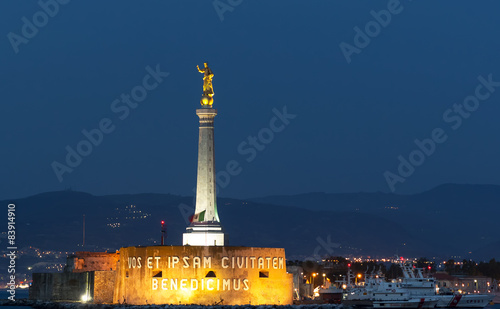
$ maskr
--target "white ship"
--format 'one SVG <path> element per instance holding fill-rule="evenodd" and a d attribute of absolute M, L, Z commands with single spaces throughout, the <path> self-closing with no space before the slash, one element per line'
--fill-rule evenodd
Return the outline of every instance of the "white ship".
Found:
<path fill-rule="evenodd" d="M 420 308 L 425 309 L 430 308 L 434 308 L 438 302 L 438 298 L 430 296 L 414 297 L 408 290 L 401 287 L 398 281 L 394 280 L 387 282 L 381 273 L 367 273 L 365 275 L 365 282 L 364 286 L 358 286 L 350 289 L 344 296 L 343 304 L 350 306 L 358 306 L 380 308 Z M 349 280 L 352 276 L 349 269 L 348 278 Z"/>
<path fill-rule="evenodd" d="M 343 298 L 344 305 L 361 306 L 365 306 L 377 308 L 432 308 L 436 307 L 441 308 L 483 308 L 493 300 L 494 295 L 484 294 L 438 294 L 435 279 L 424 277 L 421 269 L 414 268 L 412 264 L 399 261 L 399 264 L 402 269 L 404 277 L 387 283 L 381 273 L 365 273 L 365 286 L 355 286 L 347 290 Z M 349 269 L 348 280 L 352 279 L 352 274 Z"/>
<path fill-rule="evenodd" d="M 399 261 L 399 264 L 403 271 L 404 278 L 400 279 L 400 286 L 404 289 L 408 290 L 411 295 L 415 297 L 428 296 L 438 297 L 438 302 L 436 307 L 441 308 L 483 308 L 489 304 L 493 299 L 494 296 L 490 294 L 462 294 L 458 293 L 442 294 L 438 294 L 435 278 L 425 278 L 423 275 L 422 269 L 413 268 L 412 263 L 406 263 L 403 261 Z"/>

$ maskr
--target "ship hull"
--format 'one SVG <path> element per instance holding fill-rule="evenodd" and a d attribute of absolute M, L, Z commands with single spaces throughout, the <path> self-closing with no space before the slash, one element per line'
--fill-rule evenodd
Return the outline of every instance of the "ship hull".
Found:
<path fill-rule="evenodd" d="M 454 295 L 439 295 L 440 299 L 435 307 L 442 308 L 483 308 L 489 304 L 493 299 L 493 295 L 477 294 L 458 294 Z"/>

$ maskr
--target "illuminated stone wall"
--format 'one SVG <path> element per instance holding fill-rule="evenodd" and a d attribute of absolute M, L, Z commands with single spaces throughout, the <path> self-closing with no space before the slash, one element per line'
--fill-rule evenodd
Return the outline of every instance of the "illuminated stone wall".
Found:
<path fill-rule="evenodd" d="M 268 248 L 205 246 L 153 246 L 151 247 L 129 247 L 120 249 L 120 258 L 117 269 L 114 297 L 113 303 L 142 304 L 193 304 L 212 305 L 218 303 L 226 305 L 259 304 L 292 304 L 292 275 L 286 273 L 285 249 Z"/>
<path fill-rule="evenodd" d="M 115 270 L 117 262 L 119 259 L 119 253 L 97 252 L 76 252 L 75 254 L 68 257 L 65 271 L 74 272 L 100 271 L 104 271 Z"/>
<path fill-rule="evenodd" d="M 113 303 L 113 298 L 114 288 L 116 277 L 116 271 L 110 271 L 96 271 L 92 273 L 94 273 L 93 298 L 93 303 L 99 304 L 106 303 Z"/>

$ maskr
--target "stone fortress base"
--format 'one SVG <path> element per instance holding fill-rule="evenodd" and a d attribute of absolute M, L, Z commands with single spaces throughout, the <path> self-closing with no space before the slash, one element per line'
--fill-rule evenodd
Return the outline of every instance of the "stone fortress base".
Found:
<path fill-rule="evenodd" d="M 286 273 L 285 249 L 271 248 L 205 246 L 151 246 L 149 247 L 129 247 L 120 249 L 120 260 L 117 267 L 113 303 L 124 303 L 137 305 L 156 304 L 188 304 L 211 305 L 217 304 L 232 305 L 238 305 L 249 304 L 253 305 L 270 304 L 281 305 L 292 304 L 292 275 Z"/>

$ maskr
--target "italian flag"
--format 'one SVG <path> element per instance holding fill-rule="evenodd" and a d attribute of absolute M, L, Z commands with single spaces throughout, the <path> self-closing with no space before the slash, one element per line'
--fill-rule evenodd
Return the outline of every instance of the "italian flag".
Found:
<path fill-rule="evenodd" d="M 199 213 L 194 215 L 192 219 L 192 222 L 203 222 L 204 220 L 204 218 L 206 210 L 203 211 Z"/>

